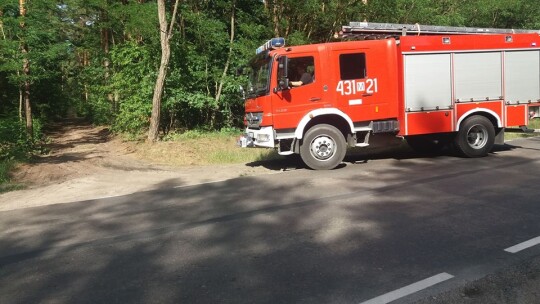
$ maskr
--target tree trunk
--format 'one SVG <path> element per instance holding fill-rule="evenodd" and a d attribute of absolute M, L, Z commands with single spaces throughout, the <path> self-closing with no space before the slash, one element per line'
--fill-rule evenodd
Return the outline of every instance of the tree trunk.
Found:
<path fill-rule="evenodd" d="M 236 1 L 234 0 L 232 4 L 231 23 L 230 41 L 229 46 L 228 54 L 224 69 L 219 83 L 218 88 L 215 99 L 216 105 L 212 119 L 212 127 L 214 127 L 215 121 L 215 111 L 219 110 L 219 102 L 221 95 L 222 90 L 230 63 L 233 51 L 233 47 L 235 32 L 235 19 Z"/>
<path fill-rule="evenodd" d="M 31 140 L 33 140 L 33 127 L 32 114 L 32 110 L 30 100 L 30 85 L 28 81 L 25 81 L 24 96 L 25 113 L 26 123 L 26 130 L 28 135 Z"/>
<path fill-rule="evenodd" d="M 30 73 L 29 66 L 29 61 L 26 57 L 23 61 L 23 71 L 25 78 L 24 85 L 22 90 L 23 94 L 22 95 L 24 103 L 25 116 L 26 122 L 26 128 L 27 134 L 31 140 L 33 137 L 33 128 L 32 109 L 30 101 L 30 83 L 28 79 Z M 27 45 L 23 45 L 23 54 L 27 56 L 28 50 L 26 46 Z"/>
<path fill-rule="evenodd" d="M 273 5 L 273 19 L 274 31 L 274 35 L 275 37 L 279 37 L 279 20 L 278 5 L 279 4 L 275 3 Z"/>
<path fill-rule="evenodd" d="M 172 36 L 172 31 L 174 24 L 179 2 L 179 0 L 176 0 L 172 18 L 170 24 L 167 26 L 165 0 L 157 0 L 158 8 L 158 15 L 160 27 L 160 34 L 161 48 L 162 50 L 160 66 L 155 86 L 152 102 L 152 112 L 150 120 L 150 124 L 147 141 L 152 142 L 157 141 L 158 137 L 160 119 L 161 105 L 161 101 L 168 67 L 170 58 L 170 40 Z"/>
<path fill-rule="evenodd" d="M 18 112 L 19 122 L 22 123 L 22 121 L 23 106 L 24 98 L 23 91 L 19 86 L 19 108 Z"/>
<path fill-rule="evenodd" d="M 22 88 L 23 87 L 19 85 L 19 103 L 18 114 L 19 122 L 22 123 L 23 115 L 23 114 L 24 94 Z M 21 71 L 17 70 L 17 76 L 20 77 L 20 72 Z"/>
<path fill-rule="evenodd" d="M 22 96 L 24 101 L 25 116 L 26 122 L 26 132 L 30 139 L 34 138 L 33 137 L 33 125 L 31 108 L 30 99 L 30 83 L 28 79 L 30 74 L 30 64 L 28 58 L 28 47 L 25 41 L 21 41 L 21 51 L 23 55 L 23 64 L 22 68 L 24 77 L 25 78 L 23 87 L 22 92 L 23 92 Z M 25 27 L 24 19 L 26 14 L 25 0 L 19 0 L 20 16 L 21 14 L 22 20 L 20 26 L 23 30 Z"/>
<path fill-rule="evenodd" d="M 4 29 L 2 20 L 0 20 L 0 30 L 2 34 L 3 40 L 6 40 L 6 37 Z M 2 14 L 4 13 L 0 12 L 0 18 L 4 15 Z"/>

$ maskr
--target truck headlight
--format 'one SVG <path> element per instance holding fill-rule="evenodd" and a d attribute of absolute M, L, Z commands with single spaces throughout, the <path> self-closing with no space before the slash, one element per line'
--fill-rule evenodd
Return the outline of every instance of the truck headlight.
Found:
<path fill-rule="evenodd" d="M 258 134 L 257 137 L 257 141 L 260 142 L 266 142 L 270 141 L 270 135 L 266 134 Z"/>

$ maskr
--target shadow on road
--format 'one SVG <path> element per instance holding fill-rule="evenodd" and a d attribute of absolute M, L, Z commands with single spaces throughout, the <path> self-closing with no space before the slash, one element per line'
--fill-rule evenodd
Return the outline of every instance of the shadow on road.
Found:
<path fill-rule="evenodd" d="M 460 158 L 450 147 L 446 147 L 440 151 L 429 151 L 419 152 L 412 149 L 405 143 L 388 145 L 372 148 L 353 148 L 349 149 L 347 154 L 344 159 L 343 163 L 335 169 L 343 168 L 349 164 L 366 163 L 372 160 L 392 159 L 399 160 L 426 158 L 435 158 L 445 156 Z M 247 163 L 246 166 L 255 167 L 261 166 L 267 169 L 275 171 L 288 171 L 298 169 L 309 169 L 303 162 L 299 155 L 295 154 L 290 156 L 282 156 L 277 159 L 259 161 L 255 162 Z M 503 145 L 494 145 L 491 154 L 510 151 L 517 148 L 526 149 L 531 149 L 504 143 Z"/>
<path fill-rule="evenodd" d="M 350 159 L 354 161 L 365 160 L 392 159 L 390 163 L 363 170 L 310 171 L 309 175 L 287 174 L 237 178 L 223 182 L 171 189 L 172 182 L 164 181 L 162 189 L 119 197 L 25 209 L 0 213 L 0 303 L 35 303 L 39 302 L 76 303 L 286 303 L 315 302 L 319 303 L 360 302 L 386 292 L 389 283 L 399 287 L 464 264 L 493 255 L 493 243 L 505 247 L 510 241 L 507 232 L 527 236 L 540 230 L 540 209 L 529 199 L 540 192 L 529 180 L 540 181 L 540 165 L 527 157 L 506 154 L 518 146 L 505 145 L 492 156 L 476 160 L 450 157 L 422 157 L 406 153 L 401 157 L 378 154 Z M 290 165 L 285 159 L 267 165 L 279 170 Z"/>

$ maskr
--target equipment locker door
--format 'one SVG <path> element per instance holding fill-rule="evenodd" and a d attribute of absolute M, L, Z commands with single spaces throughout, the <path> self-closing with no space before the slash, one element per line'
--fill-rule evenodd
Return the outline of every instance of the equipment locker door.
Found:
<path fill-rule="evenodd" d="M 361 48 L 355 47 L 337 47 L 332 51 L 330 60 L 335 68 L 332 70 L 333 86 L 337 108 L 348 114 L 354 122 L 396 118 L 398 112 L 397 99 L 397 59 L 394 41 L 364 41 Z"/>

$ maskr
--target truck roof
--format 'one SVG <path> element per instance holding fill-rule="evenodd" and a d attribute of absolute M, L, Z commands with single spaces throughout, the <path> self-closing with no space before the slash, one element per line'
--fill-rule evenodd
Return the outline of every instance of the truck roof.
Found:
<path fill-rule="evenodd" d="M 400 40 L 400 49 L 404 52 L 436 52 L 461 51 L 488 50 L 537 49 L 540 44 L 540 35 L 536 34 L 522 33 L 524 34 L 501 34 L 479 35 L 441 35 L 419 36 L 403 36 Z"/>
<path fill-rule="evenodd" d="M 517 33 L 518 34 L 460 35 L 437 35 L 415 36 L 402 36 L 399 41 L 393 38 L 380 39 L 374 40 L 353 40 L 284 47 L 270 51 L 271 55 L 278 54 L 285 55 L 289 53 L 295 53 L 312 52 L 316 49 L 322 48 L 327 49 L 337 48 L 341 49 L 349 47 L 354 48 L 366 47 L 370 44 L 379 44 L 384 43 L 400 45 L 401 52 L 406 53 L 437 52 L 462 52 L 478 50 L 507 50 L 540 49 L 540 35 L 535 33 Z"/>
<path fill-rule="evenodd" d="M 387 39 L 375 40 L 351 41 L 345 41 L 331 42 L 312 44 L 303 45 L 289 46 L 277 49 L 270 51 L 271 56 L 275 54 L 285 55 L 289 53 L 295 53 L 312 52 L 316 49 L 330 49 L 337 48 L 341 49 L 350 47 L 351 48 L 365 47 L 370 44 L 395 44 L 396 40 L 392 38 Z"/>

